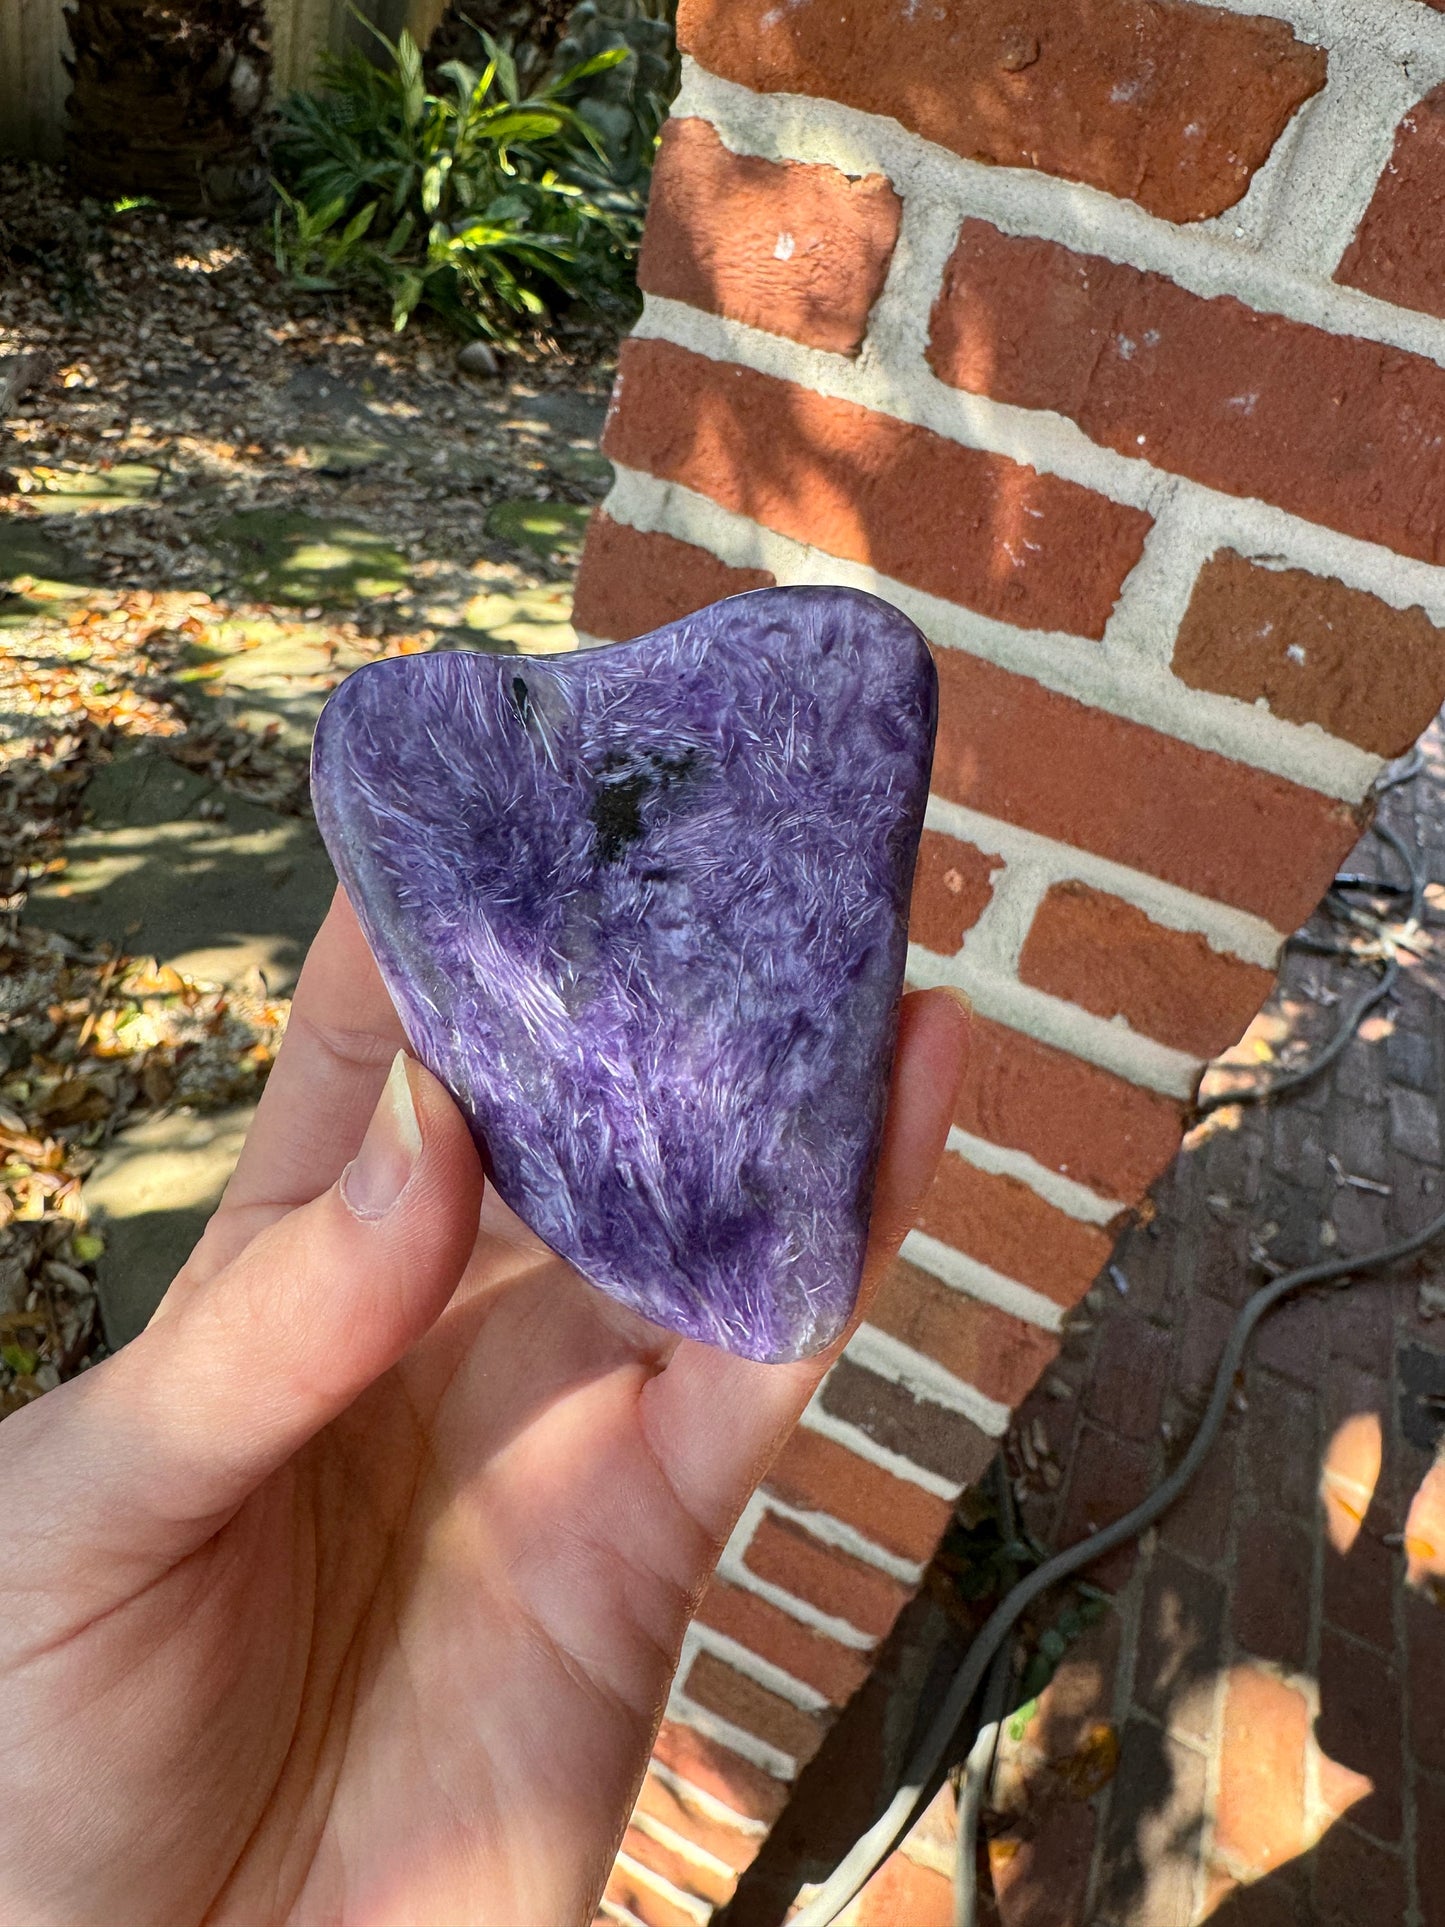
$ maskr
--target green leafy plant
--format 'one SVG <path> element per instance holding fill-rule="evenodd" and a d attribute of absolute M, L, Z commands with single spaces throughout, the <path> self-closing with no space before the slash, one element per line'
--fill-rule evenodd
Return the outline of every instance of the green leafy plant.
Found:
<path fill-rule="evenodd" d="M 445 63 L 429 87 L 417 43 L 404 31 L 395 43 L 377 33 L 389 59 L 379 66 L 355 48 L 327 61 L 321 92 L 295 94 L 284 104 L 276 151 L 280 202 L 273 221 L 277 261 L 301 286 L 317 289 L 370 284 L 386 294 L 398 330 L 425 304 L 466 333 L 509 339 L 522 319 L 542 316 L 557 293 L 600 301 L 625 294 L 640 220 L 640 192 L 613 177 L 603 134 L 575 104 L 585 85 L 630 59 L 625 45 L 602 46 L 539 83 L 524 85 L 510 49 L 483 35 L 488 60 L 480 72 L 457 60 Z"/>

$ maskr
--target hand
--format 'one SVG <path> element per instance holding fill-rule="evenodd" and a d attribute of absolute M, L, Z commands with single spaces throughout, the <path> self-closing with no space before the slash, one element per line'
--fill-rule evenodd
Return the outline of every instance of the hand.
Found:
<path fill-rule="evenodd" d="M 224 1203 L 148 1329 L 123 1351 L 0 1426 L 0 1927 L 312 1927 L 577 1927 L 589 1920 L 642 1774 L 689 1614 L 737 1514 L 815 1386 L 826 1360 L 766 1367 L 672 1338 L 586 1286 L 487 1191 L 461 1113 L 422 1068 L 397 1056 L 402 1033 L 350 909 L 340 895 L 306 963 L 283 1050 Z M 967 1019 L 952 997 L 934 991 L 905 999 L 869 1252 L 871 1282 L 891 1258 L 933 1175 L 955 1099 Z"/>

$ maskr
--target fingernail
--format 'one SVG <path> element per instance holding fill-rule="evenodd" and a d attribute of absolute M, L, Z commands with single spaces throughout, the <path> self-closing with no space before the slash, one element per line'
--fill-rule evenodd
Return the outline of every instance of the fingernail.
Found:
<path fill-rule="evenodd" d="M 958 1004 L 966 1016 L 972 1017 L 974 1008 L 971 1000 L 963 990 L 956 986 L 948 985 L 939 987 Z"/>
<path fill-rule="evenodd" d="M 393 1207 L 406 1185 L 422 1149 L 422 1139 L 407 1073 L 405 1053 L 398 1052 L 357 1156 L 344 1172 L 341 1183 L 343 1198 L 355 1217 L 371 1220 L 381 1218 Z"/>

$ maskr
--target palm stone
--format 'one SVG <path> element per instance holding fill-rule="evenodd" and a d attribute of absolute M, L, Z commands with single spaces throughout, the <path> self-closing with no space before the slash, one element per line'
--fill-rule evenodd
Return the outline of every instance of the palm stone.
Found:
<path fill-rule="evenodd" d="M 457 653 L 385 659 L 354 672 L 329 700 L 315 736 L 312 779 L 318 824 L 417 1055 L 458 1100 L 505 1203 L 596 1286 L 663 1326 L 757 1360 L 793 1360 L 826 1346 L 846 1325 L 859 1285 L 906 952 L 907 905 L 929 780 L 936 716 L 936 678 L 925 639 L 896 609 L 860 591 L 797 587 L 742 594 L 634 641 L 549 660 Z"/>

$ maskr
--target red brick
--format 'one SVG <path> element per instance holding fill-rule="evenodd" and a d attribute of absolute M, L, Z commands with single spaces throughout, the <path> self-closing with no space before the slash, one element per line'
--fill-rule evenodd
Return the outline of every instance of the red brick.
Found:
<path fill-rule="evenodd" d="M 946 1153 L 918 1216 L 917 1228 L 1069 1308 L 1077 1303 L 1109 1260 L 1114 1240 L 1110 1231 L 1068 1216 L 1014 1177 L 985 1172 L 954 1153 Z"/>
<path fill-rule="evenodd" d="M 658 1890 L 641 1875 L 618 1863 L 607 1879 L 604 1897 L 644 1922 L 644 1927 L 697 1927 L 697 1916 Z"/>
<path fill-rule="evenodd" d="M 871 1662 L 867 1655 L 811 1629 L 757 1595 L 715 1576 L 705 1592 L 696 1614 L 697 1621 L 720 1632 L 826 1696 L 833 1705 L 844 1706 L 867 1677 Z"/>
<path fill-rule="evenodd" d="M 1390 1411 L 1389 1384 L 1336 1363 L 1329 1375 L 1324 1416 L 1328 1438 L 1321 1469 L 1320 1494 L 1329 1545 L 1340 1555 L 1348 1554 L 1356 1543 L 1379 1489 L 1384 1462 L 1384 1426 Z"/>
<path fill-rule="evenodd" d="M 820 1611 L 842 1620 L 863 1633 L 882 1639 L 910 1595 L 909 1589 L 882 1571 L 833 1546 L 827 1545 L 792 1522 L 767 1512 L 760 1520 L 743 1556 L 743 1563 L 756 1576 Z"/>
<path fill-rule="evenodd" d="M 912 1393 L 907 1387 L 882 1378 L 844 1357 L 831 1368 L 822 1390 L 823 1409 L 830 1415 L 856 1427 L 880 1446 L 960 1486 L 972 1484 L 988 1466 L 998 1450 L 998 1440 L 987 1436 L 962 1414 Z"/>
<path fill-rule="evenodd" d="M 1304 1815 L 1305 1751 L 1310 1729 L 1310 1712 L 1301 1690 L 1255 1668 L 1244 1664 L 1231 1670 L 1226 1695 L 1216 1811 L 1215 1847 L 1242 1869 L 1262 1873 L 1296 1856 L 1305 1846 Z"/>
<path fill-rule="evenodd" d="M 1359 1533 L 1347 1555 L 1338 1554 L 1329 1544 L 1324 1550 L 1323 1611 L 1325 1619 L 1338 1628 L 1387 1652 L 1394 1643 L 1393 1607 L 1400 1576 L 1400 1556 L 1382 1541 L 1380 1525 Z"/>
<path fill-rule="evenodd" d="M 690 1798 L 685 1789 L 675 1790 L 650 1770 L 644 1780 L 636 1805 L 636 1810 L 688 1839 L 739 1874 L 748 1867 L 758 1852 L 761 1842 L 758 1836 L 722 1824 L 698 1802 Z"/>
<path fill-rule="evenodd" d="M 767 1474 L 766 1487 L 800 1509 L 827 1513 L 852 1526 L 881 1547 L 903 1557 L 925 1563 L 931 1557 L 953 1511 L 946 1500 L 862 1458 L 831 1439 L 804 1426 L 797 1427 Z"/>
<path fill-rule="evenodd" d="M 869 1310 L 868 1323 L 935 1360 L 987 1396 L 1011 1408 L 1027 1396 L 1059 1351 L 1058 1338 L 996 1307 L 971 1298 L 904 1261 L 896 1261 Z"/>
<path fill-rule="evenodd" d="M 746 1818 L 771 1822 L 777 1819 L 788 1799 L 788 1786 L 684 1723 L 664 1719 L 654 1744 L 653 1757 L 691 1784 Z"/>
<path fill-rule="evenodd" d="M 1089 1874 L 1097 1821 L 1092 1804 L 1063 1800 L 1051 1804 L 1036 1819 L 1030 1815 L 1029 1830 L 1022 1838 L 1005 1834 L 989 1839 L 989 1864 L 1000 1927 L 1084 1927 Z"/>
<path fill-rule="evenodd" d="M 818 1750 L 826 1728 L 823 1720 L 753 1680 L 712 1653 L 700 1650 L 695 1656 L 683 1684 L 683 1692 L 699 1706 L 791 1757 L 801 1766 Z"/>
<path fill-rule="evenodd" d="M 914 879 L 909 932 L 911 940 L 940 955 L 956 955 L 968 930 L 975 924 L 992 898 L 992 876 L 1004 861 L 955 838 L 925 829 L 922 833 Z"/>
<path fill-rule="evenodd" d="M 731 567 L 703 549 L 658 532 L 643 532 L 613 521 L 599 509 L 590 520 L 574 603 L 573 622 L 582 633 L 607 640 L 627 641 L 682 618 L 723 597 L 776 585 L 774 576 L 766 571 Z"/>
<path fill-rule="evenodd" d="M 1416 1862 L 1417 1880 L 1422 1912 L 1422 1927 L 1445 1927 L 1445 1782 L 1423 1774 L 1416 1781 L 1417 1827 Z"/>
<path fill-rule="evenodd" d="M 1387 1373 L 1394 1339 L 1394 1323 L 1389 1299 L 1380 1292 L 1343 1291 L 1331 1294 L 1327 1302 L 1329 1347 L 1334 1359 L 1350 1362 L 1365 1372 L 1377 1375 Z M 1383 1223 L 1385 1200 L 1345 1188 L 1337 1193 L 1329 1212 L 1344 1249 L 1368 1250 L 1387 1241 Z M 1359 1237 L 1345 1219 L 1356 1215 L 1350 1204 L 1361 1206 L 1372 1215 L 1380 1214 L 1370 1233 Z M 1336 1090 L 1342 1090 L 1344 1059 L 1336 1076 Z M 1345 1052 L 1346 1059 L 1359 1053 Z"/>
<path fill-rule="evenodd" d="M 916 1852 L 915 1857 L 927 1858 L 931 1853 L 951 1853 L 956 1846 L 958 1831 L 957 1799 L 951 1782 L 945 1782 L 913 1823 L 907 1837 L 907 1845 Z M 916 1851 L 920 1847 L 924 1850 L 920 1856 Z"/>
<path fill-rule="evenodd" d="M 1321 1709 L 1315 1734 L 1322 1754 L 1352 1775 L 1365 1775 L 1373 1789 L 1348 1808 L 1351 1825 L 1390 1844 L 1401 1838 L 1403 1785 L 1401 1687 L 1399 1675 L 1383 1656 L 1326 1628 L 1322 1634 L 1319 1671 Z"/>
<path fill-rule="evenodd" d="M 718 1906 L 730 1899 L 736 1884 L 735 1880 L 659 1841 L 635 1825 L 630 1825 L 624 1835 L 621 1851 L 683 1892 L 694 1894 Z"/>
<path fill-rule="evenodd" d="M 1404 1868 L 1398 1855 L 1358 1835 L 1347 1823 L 1331 1825 L 1320 1841 L 1314 1856 L 1314 1927 L 1358 1927 L 1358 1923 L 1393 1923 L 1405 1921 L 1409 1912 Z"/>
<path fill-rule="evenodd" d="M 1445 251 L 1445 193 L 1441 185 L 1445 162 L 1445 89 L 1443 85 L 1425 96 L 1400 120 L 1392 153 L 1354 237 L 1336 271 L 1335 279 L 1395 304 L 1445 317 L 1445 290 L 1438 271 Z"/>
<path fill-rule="evenodd" d="M 1094 441 L 1232 494 L 1260 497 L 1305 518 L 1427 561 L 1445 561 L 1445 460 L 1434 429 L 1445 408 L 1445 369 L 1422 357 L 1249 308 L 1230 296 L 1201 298 L 1165 278 L 1030 238 L 1006 237 L 986 222 L 966 220 L 934 311 L 929 363 L 947 383 L 1021 406 L 1053 410 L 1075 421 Z"/>
<path fill-rule="evenodd" d="M 1259 1366 L 1291 1378 L 1301 1385 L 1315 1385 L 1322 1376 L 1327 1352 L 1327 1308 L 1321 1300 L 1303 1296 L 1283 1306 L 1263 1322 L 1252 1345 L 1253 1357 Z M 1348 1249 L 1369 1249 L 1368 1240 L 1349 1244 Z"/>
<path fill-rule="evenodd" d="M 1416 1762 L 1433 1770 L 1445 1770 L 1445 1612 L 1424 1595 L 1407 1591 L 1404 1601 L 1408 1679 L 1409 1736 Z"/>
<path fill-rule="evenodd" d="M 1023 1735 L 1026 1749 L 1052 1765 L 1064 1769 L 1064 1778 L 1074 1792 L 1081 1791 L 1078 1769 L 1097 1755 L 1102 1729 L 1110 1724 L 1121 1643 L 1121 1628 L 1118 1614 L 1112 1611 L 1071 1642 L 1048 1684 L 1037 1697 L 1036 1707 Z"/>
<path fill-rule="evenodd" d="M 1214 950 L 1202 935 L 1161 927 L 1135 906 L 1076 881 L 1053 885 L 1040 903 L 1020 957 L 1020 980 L 1106 1018 L 1122 1017 L 1137 1031 L 1200 1058 L 1211 1058 L 1238 1040 L 1274 985 L 1274 972 Z"/>
<path fill-rule="evenodd" d="M 1191 686 L 1267 705 L 1274 714 L 1294 723 L 1310 723 L 1383 756 L 1395 757 L 1413 744 L 1439 708 L 1445 636 L 1418 606 L 1399 610 L 1368 593 L 1302 570 L 1264 568 L 1227 549 L 1211 556 L 1198 577 L 1172 653 L 1174 674 Z"/>
<path fill-rule="evenodd" d="M 1231 1308 L 1201 1292 L 1193 1292 L 1182 1303 L 1183 1331 L 1176 1365 L 1175 1388 L 1184 1399 L 1197 1408 L 1207 1400 L 1235 1315 Z"/>
<path fill-rule="evenodd" d="M 1098 1345 L 1087 1402 L 1092 1419 L 1130 1439 L 1145 1441 L 1158 1437 L 1169 1376 L 1171 1341 L 1169 1333 L 1127 1312 L 1113 1312 L 1105 1321 Z"/>
<path fill-rule="evenodd" d="M 1286 1513 L 1314 1530 L 1318 1519 L 1318 1468 L 1322 1459 L 1317 1394 L 1272 1374 L 1257 1369 L 1249 1373 L 1246 1388 L 1247 1401 L 1245 1462 L 1257 1509 L 1263 1515 Z"/>
<path fill-rule="evenodd" d="M 870 310 L 882 289 L 898 234 L 902 201 L 882 174 L 852 177 L 831 166 L 772 161 L 731 152 L 706 120 L 685 117 L 666 125 L 652 181 L 637 279 L 646 292 L 675 299 L 826 351 L 856 355 L 865 334 Z"/>
<path fill-rule="evenodd" d="M 1153 1456 L 1135 1441 L 1122 1440 L 1087 1423 L 1080 1427 L 1059 1536 L 1060 1546 L 1078 1544 L 1129 1511 L 1145 1497 L 1155 1481 Z M 1085 1569 L 1090 1581 L 1113 1592 L 1121 1589 L 1132 1572 L 1138 1548 L 1131 1544 L 1116 1549 Z"/>
<path fill-rule="evenodd" d="M 784 9 L 764 0 L 681 0 L 679 42 L 707 68 L 755 90 L 820 96 L 889 118 L 969 159 L 1037 169 L 1133 199 L 1152 213 L 1177 222 L 1208 218 L 1237 203 L 1296 109 L 1325 83 L 1327 58 L 1278 22 L 1162 0 L 978 0 L 965 11 L 853 0 L 794 0 Z"/>
<path fill-rule="evenodd" d="M 1254 1884 L 1242 1885 L 1217 1873 L 1207 1876 L 1205 1905 L 1207 1919 L 1218 1927 L 1318 1927 L 1314 1916 L 1304 1912 L 1300 1883 L 1293 1868 L 1286 1868 L 1274 1877 Z M 1374 1927 L 1373 1920 L 1360 1922 L 1358 1927 Z M 1181 1923 L 1189 1917 L 1181 1911 L 1179 1918 Z"/>
<path fill-rule="evenodd" d="M 1427 1592 L 1445 1578 L 1445 1462 L 1437 1458 L 1425 1473 L 1409 1502 L 1405 1528 L 1405 1552 L 1407 1556 L 1409 1581 Z"/>
<path fill-rule="evenodd" d="M 1215 1725 L 1216 1681 L 1223 1641 L 1226 1589 L 1216 1573 L 1201 1571 L 1161 1545 L 1151 1557 L 1139 1626 L 1134 1692 L 1138 1704 L 1177 1736 L 1201 1745 L 1212 1745 Z"/>
<path fill-rule="evenodd" d="M 940 720 L 933 772 L 934 789 L 950 799 L 1265 918 L 1281 929 L 1293 929 L 1313 908 L 1360 831 L 1355 813 L 1334 799 L 1074 700 L 960 650 L 935 651 L 940 687 Z"/>
<path fill-rule="evenodd" d="M 950 1880 L 938 1872 L 915 1863 L 902 1851 L 893 1853 L 859 1895 L 855 1917 L 856 1927 L 951 1927 L 953 1919 L 953 1892 Z"/>
<path fill-rule="evenodd" d="M 1313 1562 L 1313 1540 L 1309 1527 L 1274 1512 L 1244 1521 L 1239 1528 L 1237 1571 L 1231 1601 L 1231 1616 L 1237 1645 L 1243 1653 L 1297 1671 L 1303 1669 L 1307 1661 Z"/>
<path fill-rule="evenodd" d="M 1217 1566 L 1226 1556 L 1236 1501 L 1236 1470 L 1239 1448 L 1238 1428 L 1228 1424 L 1223 1437 L 1217 1442 L 1182 1498 L 1164 1515 L 1160 1529 L 1165 1544 L 1206 1565 Z"/>
<path fill-rule="evenodd" d="M 1123 1733 L 1105 1824 L 1100 1870 L 1102 1877 L 1094 1920 L 1132 1927 L 1190 1927 L 1197 1917 L 1194 1907 L 1195 1857 L 1190 1848 L 1202 1831 L 1207 1801 L 1204 1757 L 1143 1720 L 1131 1720 Z"/>
<path fill-rule="evenodd" d="M 605 1890 L 605 1898 L 625 1908 L 648 1927 L 697 1927 L 696 1915 L 668 1898 L 628 1868 L 618 1865 L 613 1868 Z"/>
<path fill-rule="evenodd" d="M 1140 1194 L 1178 1152 L 1185 1107 L 1181 1103 L 1133 1085 L 1074 1056 L 975 1014 L 971 1026 L 968 1064 L 955 1116 L 959 1128 L 998 1144 L 1026 1152 L 1047 1167 L 1111 1197 L 1129 1201 Z"/>
<path fill-rule="evenodd" d="M 727 508 L 838 558 L 860 562 L 914 587 L 1020 626 L 1100 637 L 1124 578 L 1139 558 L 1151 518 L 1073 483 L 1054 478 L 886 415 L 732 364 L 716 362 L 662 340 L 625 341 L 603 446 L 613 460 L 700 492 Z"/>

